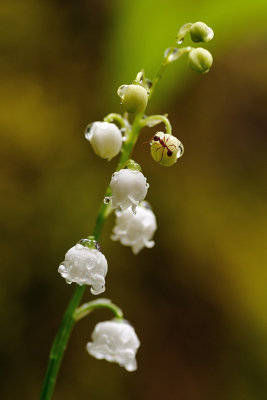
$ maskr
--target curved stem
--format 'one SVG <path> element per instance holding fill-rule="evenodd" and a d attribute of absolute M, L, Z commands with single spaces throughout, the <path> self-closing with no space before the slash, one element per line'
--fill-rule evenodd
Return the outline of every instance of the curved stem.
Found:
<path fill-rule="evenodd" d="M 157 120 L 164 123 L 166 128 L 166 133 L 171 135 L 172 133 L 172 128 L 170 122 L 168 118 L 162 115 L 152 115 L 148 117 L 142 119 L 141 123 L 142 127 L 147 126 L 152 126 L 157 125 L 152 123 L 156 120 Z"/>
<path fill-rule="evenodd" d="M 74 320 L 77 321 L 83 318 L 93 311 L 95 309 L 101 308 L 105 308 L 110 310 L 114 313 L 116 318 L 121 319 L 123 319 L 123 314 L 122 310 L 108 299 L 98 299 L 84 304 L 75 310 L 75 311 L 73 315 Z"/>
<path fill-rule="evenodd" d="M 121 127 L 125 127 L 126 125 L 126 120 L 119 114 L 115 113 L 111 113 L 107 115 L 104 119 L 105 122 L 109 122 L 116 121 L 120 124 Z"/>
<path fill-rule="evenodd" d="M 41 394 L 40 400 L 50 400 L 53 392 L 57 376 L 66 347 L 75 322 L 74 314 L 81 300 L 85 290 L 85 286 L 76 285 L 76 287 L 65 312 L 57 334 L 55 338 L 51 349 L 46 373 Z M 135 118 L 130 132 L 123 146 L 122 153 L 118 164 L 116 170 L 117 171 L 123 168 L 128 159 L 129 159 L 134 146 L 138 138 L 138 135 L 141 128 L 140 121 L 144 114 L 138 114 Z M 95 226 L 93 233 L 97 242 L 99 240 L 105 221 L 112 211 L 112 209 L 110 205 L 103 202 L 100 207 L 97 216 Z M 108 186 L 105 196 L 110 196 L 111 192 Z"/>
<path fill-rule="evenodd" d="M 165 51 L 163 60 L 161 64 L 152 81 L 152 84 L 150 90 L 149 96 L 149 100 L 150 100 L 154 92 L 154 90 L 156 86 L 162 77 L 163 74 L 167 66 L 172 62 L 178 59 L 183 55 L 190 52 L 193 48 L 189 46 L 181 48 L 178 50 L 176 46 L 177 46 L 177 42 L 175 40 L 175 44 L 169 48 Z M 176 48 L 177 51 L 177 55 L 171 61 L 171 57 L 172 53 Z"/>
<path fill-rule="evenodd" d="M 163 74 L 168 64 L 166 61 L 166 60 L 165 56 L 164 58 L 161 65 L 154 77 L 152 81 L 152 84 L 149 93 L 149 100 L 151 100 L 151 98 L 154 92 L 154 90 L 156 86 L 162 77 Z"/>

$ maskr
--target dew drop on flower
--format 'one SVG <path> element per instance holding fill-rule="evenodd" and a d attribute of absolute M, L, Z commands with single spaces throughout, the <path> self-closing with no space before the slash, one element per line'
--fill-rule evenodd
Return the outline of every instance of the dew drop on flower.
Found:
<path fill-rule="evenodd" d="M 93 239 L 95 238 L 84 238 L 86 239 L 82 239 L 77 243 L 80 244 L 85 247 L 92 248 L 96 249 L 100 251 L 100 247 L 99 243 L 95 240 Z"/>
<path fill-rule="evenodd" d="M 112 198 L 108 196 L 104 198 L 104 204 L 109 204 L 111 199 Z"/>
<path fill-rule="evenodd" d="M 147 88 L 150 89 L 152 87 L 153 83 L 151 80 L 146 78 L 145 81 Z"/>
<path fill-rule="evenodd" d="M 178 147 L 177 159 L 181 157 L 182 156 L 184 152 L 184 148 L 181 142 L 180 143 Z"/>
<path fill-rule="evenodd" d="M 141 83 L 142 83 L 143 79 L 143 71 L 141 71 L 137 74 L 136 78 L 136 82 Z"/>
<path fill-rule="evenodd" d="M 122 100 L 124 96 L 128 87 L 128 85 L 122 85 L 118 88 L 117 93 L 118 95 Z"/>
<path fill-rule="evenodd" d="M 88 140 L 89 142 L 90 138 L 90 133 L 92 125 L 92 123 L 91 123 L 89 124 L 88 124 L 85 130 L 85 136 L 86 140 Z"/>
<path fill-rule="evenodd" d="M 170 47 L 165 50 L 164 57 L 168 59 L 167 60 L 168 62 L 172 62 L 179 58 L 180 56 L 180 52 L 178 48 L 174 48 Z"/>
<path fill-rule="evenodd" d="M 148 203 L 150 202 L 144 201 L 140 203 L 140 206 L 146 209 L 151 210 L 152 210 L 152 208 L 150 204 Z"/>

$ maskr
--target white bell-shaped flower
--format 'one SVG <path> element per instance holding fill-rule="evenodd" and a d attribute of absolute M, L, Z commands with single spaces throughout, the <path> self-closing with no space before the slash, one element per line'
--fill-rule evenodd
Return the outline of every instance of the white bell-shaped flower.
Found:
<path fill-rule="evenodd" d="M 91 285 L 91 294 L 97 295 L 105 291 L 105 277 L 108 269 L 106 257 L 98 250 L 94 248 L 89 248 L 78 243 L 66 253 L 64 262 L 59 266 L 58 271 L 68 284 L 75 282 L 80 285 Z"/>
<path fill-rule="evenodd" d="M 98 359 L 104 359 L 110 362 L 115 362 L 126 369 L 128 371 L 133 371 L 137 369 L 137 365 L 135 357 L 137 350 L 140 346 L 140 342 L 133 327 L 126 321 L 115 319 L 113 320 L 101 322 L 96 325 L 92 335 L 92 342 L 87 343 L 86 348 L 89 354 Z"/>
<path fill-rule="evenodd" d="M 121 244 L 127 246 L 131 246 L 134 254 L 138 253 L 145 247 L 150 248 L 154 246 L 155 242 L 151 240 L 157 228 L 156 219 L 154 214 L 146 202 L 136 207 L 136 214 L 133 214 L 130 209 L 122 210 L 124 211 L 116 210 L 116 222 L 111 239 L 114 240 L 119 240 Z"/>
<path fill-rule="evenodd" d="M 112 193 L 111 199 L 113 208 L 120 208 L 122 211 L 130 207 L 131 207 L 133 212 L 135 213 L 136 206 L 145 199 L 149 185 L 146 179 L 142 173 L 138 171 L 130 169 L 122 169 L 113 174 L 110 184 L 111 189 Z"/>
<path fill-rule="evenodd" d="M 114 123 L 104 122 L 95 122 L 90 126 L 89 126 L 85 133 L 86 138 L 91 144 L 95 153 L 99 156 L 104 159 L 108 159 L 108 162 L 119 153 L 121 149 L 123 138 L 122 140 L 122 135 L 120 130 Z"/>

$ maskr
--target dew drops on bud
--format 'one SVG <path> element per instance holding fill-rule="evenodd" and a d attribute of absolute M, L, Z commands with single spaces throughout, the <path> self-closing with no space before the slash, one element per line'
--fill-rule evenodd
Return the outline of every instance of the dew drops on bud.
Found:
<path fill-rule="evenodd" d="M 204 23 L 202 22 L 197 22 L 193 24 L 192 25 L 190 29 L 190 34 L 192 41 L 196 43 L 201 42 L 207 42 L 213 39 L 214 35 L 214 34 L 213 30 Z"/>
<path fill-rule="evenodd" d="M 176 163 L 177 159 L 181 157 L 184 151 L 183 145 L 175 136 L 161 132 L 157 132 L 154 136 L 150 144 L 151 146 L 151 155 L 154 160 L 163 166 L 171 166 Z"/>
<path fill-rule="evenodd" d="M 129 85 L 124 85 L 120 86 L 117 92 L 118 95 L 121 99 L 121 101 L 123 105 L 127 112 L 132 113 L 139 113 L 144 111 L 147 105 L 148 99 L 148 95 L 147 91 L 144 87 L 137 84 L 133 84 Z"/>

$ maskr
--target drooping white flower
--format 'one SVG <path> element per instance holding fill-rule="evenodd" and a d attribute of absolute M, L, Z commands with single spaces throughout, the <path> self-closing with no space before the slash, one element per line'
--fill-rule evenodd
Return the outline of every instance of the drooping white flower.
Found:
<path fill-rule="evenodd" d="M 80 285 L 91 285 L 91 294 L 97 295 L 105 291 L 105 277 L 108 269 L 106 257 L 98 250 L 94 248 L 89 248 L 78 243 L 66 253 L 64 262 L 59 266 L 58 271 L 68 284 L 75 282 Z"/>
<path fill-rule="evenodd" d="M 155 242 L 151 240 L 157 228 L 156 219 L 154 214 L 145 201 L 144 203 L 136 207 L 136 214 L 133 214 L 129 208 L 123 211 L 117 210 L 116 213 L 116 224 L 113 230 L 113 234 L 111 237 L 112 240 L 119 240 L 121 244 L 127 246 L 131 246 L 134 254 L 137 254 L 144 247 L 150 248 L 154 246 Z"/>
<path fill-rule="evenodd" d="M 131 207 L 133 212 L 135 212 L 136 207 L 146 196 L 149 185 L 146 180 L 146 179 L 142 173 L 138 171 L 130 169 L 122 169 L 113 174 L 110 184 L 111 189 L 112 193 L 111 199 L 113 208 L 120 208 L 122 211 L 130 207 Z"/>
<path fill-rule="evenodd" d="M 133 327 L 126 321 L 115 319 L 113 320 L 101 322 L 96 325 L 92 335 L 92 342 L 87 343 L 86 348 L 89 354 L 98 359 L 104 359 L 110 362 L 115 362 L 126 369 L 128 371 L 133 371 L 137 369 L 137 365 L 135 357 L 137 350 L 140 346 L 140 342 Z"/>
<path fill-rule="evenodd" d="M 121 149 L 123 138 L 122 140 L 122 135 L 120 130 L 114 123 L 104 122 L 94 122 L 86 131 L 85 135 L 86 139 L 90 142 L 96 154 L 102 158 L 107 159 L 109 161 L 119 153 Z"/>

